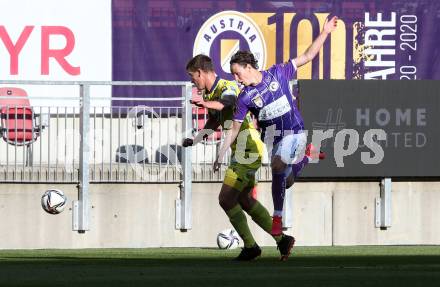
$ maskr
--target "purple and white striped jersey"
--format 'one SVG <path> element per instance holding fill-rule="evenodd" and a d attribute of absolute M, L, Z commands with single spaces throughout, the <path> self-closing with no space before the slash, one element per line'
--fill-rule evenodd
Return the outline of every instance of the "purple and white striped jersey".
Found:
<path fill-rule="evenodd" d="M 298 133 L 304 129 L 304 125 L 302 117 L 299 112 L 296 99 L 293 96 L 289 81 L 292 79 L 297 69 L 293 60 L 289 60 L 287 63 L 279 64 L 273 66 L 267 70 L 262 71 L 262 82 L 255 86 L 248 86 L 243 89 L 239 95 L 236 105 L 236 109 L 233 120 L 242 122 L 249 111 L 256 116 L 259 125 L 262 129 L 262 140 L 265 137 L 266 129 L 274 124 L 276 129 L 281 132 L 275 139 L 275 144 L 286 134 Z"/>

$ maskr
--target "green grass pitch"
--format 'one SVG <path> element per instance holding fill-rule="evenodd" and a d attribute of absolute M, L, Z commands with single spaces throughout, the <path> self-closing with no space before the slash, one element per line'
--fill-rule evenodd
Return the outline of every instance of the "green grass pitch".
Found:
<path fill-rule="evenodd" d="M 287 262 L 278 262 L 278 251 L 273 247 L 263 247 L 262 257 L 252 262 L 238 262 L 230 261 L 239 254 L 239 249 L 226 251 L 210 248 L 162 248 L 140 249 L 94 249 L 72 250 L 8 250 L 0 251 L 0 286 L 156 286 L 295 286 L 407 286 L 440 286 L 440 246 L 355 246 L 351 247 L 294 247 L 293 253 Z"/>

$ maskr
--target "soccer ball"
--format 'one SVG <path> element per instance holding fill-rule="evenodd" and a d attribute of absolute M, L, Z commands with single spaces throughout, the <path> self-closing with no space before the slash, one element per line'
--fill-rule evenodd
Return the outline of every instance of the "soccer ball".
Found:
<path fill-rule="evenodd" d="M 220 249 L 236 249 L 239 245 L 240 243 L 239 236 L 235 230 L 231 229 L 227 229 L 222 231 L 217 235 L 217 244 Z"/>
<path fill-rule="evenodd" d="M 50 189 L 45 192 L 42 196 L 41 201 L 42 208 L 47 212 L 51 214 L 57 214 L 61 213 L 64 209 L 67 199 L 63 192 L 60 190 L 54 189 Z"/>

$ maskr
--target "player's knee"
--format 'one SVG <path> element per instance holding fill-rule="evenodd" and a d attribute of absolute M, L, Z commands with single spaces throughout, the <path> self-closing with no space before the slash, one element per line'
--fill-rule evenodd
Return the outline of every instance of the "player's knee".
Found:
<path fill-rule="evenodd" d="M 277 173 L 281 173 L 286 169 L 287 165 L 283 162 L 279 156 L 275 156 L 271 163 L 272 172 Z"/>
<path fill-rule="evenodd" d="M 222 190 L 222 191 L 219 195 L 218 202 L 219 200 L 219 204 L 225 212 L 226 211 L 231 209 L 237 204 L 237 200 L 234 200 L 234 197 L 228 192 L 226 192 Z"/>
<path fill-rule="evenodd" d="M 250 210 L 255 203 L 255 199 L 251 197 L 249 193 L 242 193 L 239 198 L 239 202 L 243 210 L 248 211 Z"/>
<path fill-rule="evenodd" d="M 294 173 L 291 173 L 287 176 L 286 181 L 286 189 L 290 188 L 294 183 L 295 182 L 295 178 L 293 174 Z"/>
<path fill-rule="evenodd" d="M 227 211 L 228 210 L 227 207 L 228 206 L 227 201 L 222 195 L 221 193 L 218 198 L 219 205 L 221 206 L 223 210 Z"/>

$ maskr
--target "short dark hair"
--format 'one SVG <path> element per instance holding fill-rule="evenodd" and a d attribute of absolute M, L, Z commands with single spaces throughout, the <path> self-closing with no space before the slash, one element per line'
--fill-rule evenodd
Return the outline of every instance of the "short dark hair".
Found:
<path fill-rule="evenodd" d="M 194 56 L 187 64 L 186 67 L 186 71 L 190 72 L 194 72 L 200 69 L 201 70 L 206 72 L 210 71 L 214 71 L 213 63 L 212 62 L 211 58 L 205 55 L 201 54 Z"/>
<path fill-rule="evenodd" d="M 231 57 L 230 64 L 231 65 L 236 63 L 244 67 L 248 64 L 252 66 L 253 68 L 258 69 L 258 63 L 253 54 L 249 51 L 238 51 Z"/>

